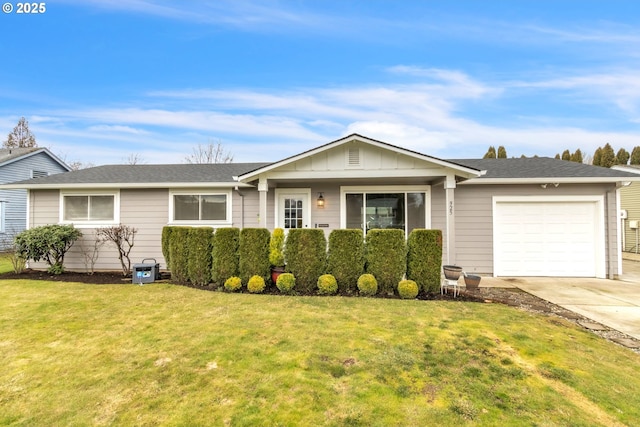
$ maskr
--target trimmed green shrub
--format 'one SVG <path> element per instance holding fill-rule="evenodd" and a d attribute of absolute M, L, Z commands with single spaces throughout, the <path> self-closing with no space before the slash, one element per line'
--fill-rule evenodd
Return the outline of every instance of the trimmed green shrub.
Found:
<path fill-rule="evenodd" d="M 229 292 L 234 292 L 239 291 L 242 287 L 242 283 L 240 278 L 236 276 L 232 276 L 232 277 L 227 278 L 225 282 L 224 283 L 224 289 Z"/>
<path fill-rule="evenodd" d="M 336 279 L 333 275 L 329 274 L 324 274 L 319 277 L 317 282 L 318 294 L 323 295 L 331 295 L 335 294 L 338 290 L 338 285 Z"/>
<path fill-rule="evenodd" d="M 397 289 L 399 296 L 403 299 L 412 299 L 416 298 L 419 292 L 419 288 L 417 283 L 412 280 L 403 280 L 398 283 Z"/>
<path fill-rule="evenodd" d="M 188 237 L 190 228 L 186 227 L 174 227 L 174 228 L 170 235 L 170 240 L 169 251 L 171 263 L 170 268 L 172 280 L 178 283 L 186 283 L 188 280 L 188 266 L 189 252 Z"/>
<path fill-rule="evenodd" d="M 288 233 L 285 246 L 285 257 L 287 261 L 287 271 L 293 273 L 296 278 L 298 289 L 302 289 L 303 292 L 313 292 L 316 286 L 318 277 L 323 274 L 326 263 L 326 239 L 323 230 L 319 229 L 290 229 Z"/>
<path fill-rule="evenodd" d="M 261 293 L 264 291 L 265 287 L 265 281 L 263 277 L 258 275 L 253 275 L 249 280 L 247 284 L 247 290 L 251 293 Z"/>
<path fill-rule="evenodd" d="M 292 293 L 294 288 L 296 284 L 296 280 L 294 275 L 290 273 L 281 273 L 277 279 L 276 285 L 280 292 L 284 294 L 288 294 Z"/>
<path fill-rule="evenodd" d="M 422 292 L 437 292 L 440 286 L 443 243 L 441 230 L 414 229 L 410 234 L 407 243 L 408 248 L 407 259 L 407 278 L 416 282 Z"/>
<path fill-rule="evenodd" d="M 270 276 L 269 249 L 269 245 L 271 234 L 266 228 L 245 228 L 240 231 L 239 248 L 239 271 L 241 280 L 246 283 L 252 276 L 257 275 L 261 276 L 267 282 Z"/>
<path fill-rule="evenodd" d="M 81 231 L 77 229 L 72 225 L 46 225 L 28 229 L 18 234 L 14 240 L 16 252 L 22 259 L 38 261 L 43 260 L 49 265 L 48 272 L 51 274 L 61 274 L 64 270 L 64 256 L 78 238 L 79 239 L 82 235 Z"/>
<path fill-rule="evenodd" d="M 200 286 L 205 286 L 209 284 L 211 280 L 212 246 L 213 228 L 209 227 L 194 227 L 189 230 L 188 235 L 189 256 L 188 263 L 188 276 L 189 280 L 193 285 Z"/>
<path fill-rule="evenodd" d="M 173 226 L 164 226 L 162 230 L 161 241 L 161 245 L 163 256 L 164 257 L 167 269 L 170 269 L 170 235 L 174 228 Z"/>
<path fill-rule="evenodd" d="M 378 284 L 376 278 L 371 274 L 364 273 L 360 276 L 357 281 L 357 287 L 361 296 L 373 296 L 377 293 L 378 289 Z"/>
<path fill-rule="evenodd" d="M 397 284 L 404 276 L 406 272 L 406 251 L 405 234 L 403 230 L 395 229 L 373 229 L 368 232 L 366 238 L 366 272 L 374 275 L 378 282 L 379 288 L 379 292 L 383 294 L 393 294 Z"/>
<path fill-rule="evenodd" d="M 270 245 L 269 259 L 271 266 L 278 267 L 284 267 L 285 263 L 284 252 L 284 244 L 285 236 L 283 228 L 275 228 L 272 233 L 270 241 Z"/>
<path fill-rule="evenodd" d="M 365 252 L 363 231 L 360 229 L 336 229 L 331 232 L 329 236 L 327 263 L 327 272 L 334 276 L 338 284 L 340 291 L 349 294 L 354 294 L 357 290 L 356 284 L 359 277 L 364 273 L 365 263 Z"/>
<path fill-rule="evenodd" d="M 212 267 L 211 271 L 212 281 L 218 286 L 222 286 L 228 278 L 239 275 L 239 250 L 240 228 L 220 228 L 216 230 L 213 237 L 212 258 Z"/>

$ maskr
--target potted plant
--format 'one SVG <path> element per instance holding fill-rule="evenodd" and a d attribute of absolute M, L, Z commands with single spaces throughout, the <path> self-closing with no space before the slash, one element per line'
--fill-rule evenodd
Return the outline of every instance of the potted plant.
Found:
<path fill-rule="evenodd" d="M 443 271 L 446 279 L 449 280 L 458 280 L 462 272 L 462 267 L 454 265 L 443 265 Z"/>
<path fill-rule="evenodd" d="M 274 228 L 270 241 L 270 245 L 269 259 L 271 266 L 271 281 L 275 284 L 279 275 L 285 271 L 284 246 L 285 237 L 283 228 Z"/>

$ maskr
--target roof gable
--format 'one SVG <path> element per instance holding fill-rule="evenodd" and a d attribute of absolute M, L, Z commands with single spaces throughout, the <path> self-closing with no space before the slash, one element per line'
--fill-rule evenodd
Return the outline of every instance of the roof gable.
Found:
<path fill-rule="evenodd" d="M 348 177 L 357 175 L 359 170 L 370 172 L 381 171 L 419 170 L 428 175 L 425 171 L 431 170 L 434 174 L 443 175 L 448 172 L 467 178 L 478 176 L 482 173 L 473 167 L 455 164 L 444 160 L 362 136 L 358 134 L 354 134 L 287 158 L 264 167 L 239 176 L 239 180 L 247 182 L 256 179 L 259 175 L 266 174 L 271 177 L 295 177 L 297 172 L 309 178 L 319 177 L 323 174 L 328 174 L 332 177 Z"/>
<path fill-rule="evenodd" d="M 0 167 L 42 153 L 48 156 L 53 161 L 68 171 L 72 170 L 68 165 L 52 153 L 47 148 L 33 147 L 19 147 L 17 148 L 6 148 L 0 149 Z"/>

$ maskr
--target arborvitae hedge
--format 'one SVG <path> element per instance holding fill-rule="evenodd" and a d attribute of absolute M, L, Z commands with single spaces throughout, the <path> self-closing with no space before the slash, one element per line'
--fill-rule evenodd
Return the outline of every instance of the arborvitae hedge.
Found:
<path fill-rule="evenodd" d="M 219 286 L 223 286 L 226 280 L 231 277 L 239 276 L 239 252 L 240 228 L 221 228 L 216 230 L 213 238 L 212 259 L 212 270 L 211 268 L 212 281 Z"/>
<path fill-rule="evenodd" d="M 270 279 L 269 244 L 271 236 L 270 232 L 265 228 L 245 228 L 240 231 L 239 248 L 239 273 L 243 283 L 247 283 L 252 276 L 257 275 L 263 277 L 265 282 Z"/>
<path fill-rule="evenodd" d="M 365 263 L 365 252 L 363 231 L 360 229 L 336 229 L 331 232 L 329 236 L 327 263 L 327 272 L 336 278 L 340 292 L 351 294 L 357 293 L 357 279 L 364 273 Z"/>
<path fill-rule="evenodd" d="M 440 286 L 442 255 L 442 234 L 441 230 L 414 229 L 410 234 L 407 243 L 408 248 L 407 259 L 407 278 L 416 282 L 419 286 L 422 292 L 437 292 Z"/>
<path fill-rule="evenodd" d="M 205 286 L 209 284 L 211 280 L 212 246 L 213 228 L 209 227 L 194 227 L 189 230 L 188 235 L 189 256 L 188 263 L 188 273 L 189 281 L 194 285 L 201 286 Z"/>
<path fill-rule="evenodd" d="M 377 280 L 380 294 L 393 294 L 396 287 L 399 282 L 403 277 L 406 271 L 406 251 L 405 234 L 404 230 L 394 229 L 373 229 L 368 232 L 366 238 L 366 272 L 375 276 Z"/>
<path fill-rule="evenodd" d="M 170 269 L 170 237 L 172 230 L 173 232 L 174 227 L 170 226 L 165 226 L 162 230 L 161 245 L 162 251 L 165 261 L 167 269 Z"/>
<path fill-rule="evenodd" d="M 188 270 L 189 248 L 188 243 L 189 227 L 174 227 L 170 234 L 169 255 L 171 262 L 170 267 L 172 278 L 175 282 L 184 283 L 188 281 Z"/>
<path fill-rule="evenodd" d="M 296 279 L 296 288 L 300 289 L 304 292 L 313 292 L 316 288 L 317 280 L 324 272 L 326 264 L 326 240 L 323 229 L 290 229 L 288 232 L 285 245 L 285 258 L 287 262 L 286 268 L 288 272 L 293 273 Z"/>

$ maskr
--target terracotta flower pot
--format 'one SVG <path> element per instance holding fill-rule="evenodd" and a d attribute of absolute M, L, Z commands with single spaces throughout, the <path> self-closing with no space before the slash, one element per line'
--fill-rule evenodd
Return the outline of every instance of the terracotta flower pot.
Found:
<path fill-rule="evenodd" d="M 272 267 L 271 270 L 271 280 L 273 284 L 276 284 L 278 276 L 286 271 L 284 267 Z"/>

